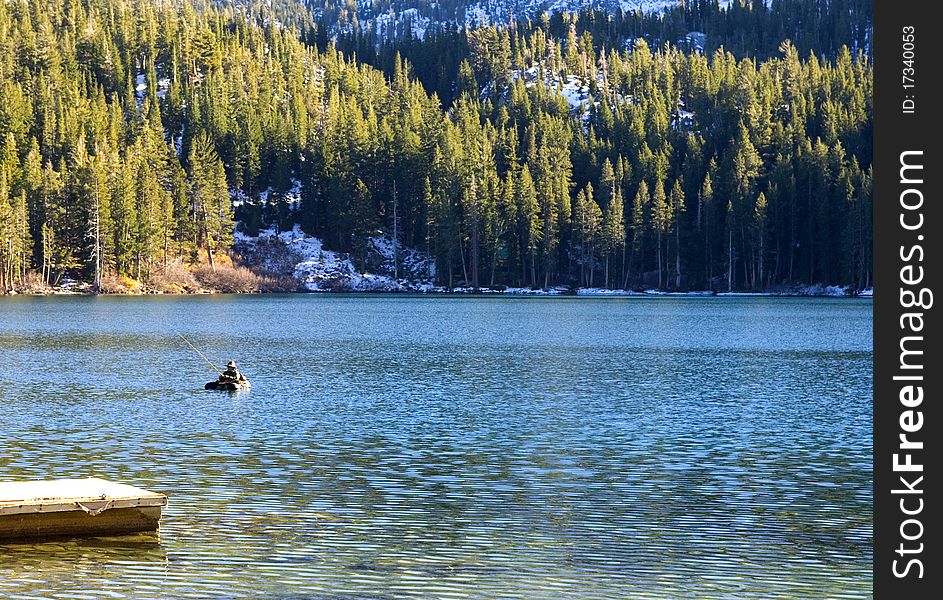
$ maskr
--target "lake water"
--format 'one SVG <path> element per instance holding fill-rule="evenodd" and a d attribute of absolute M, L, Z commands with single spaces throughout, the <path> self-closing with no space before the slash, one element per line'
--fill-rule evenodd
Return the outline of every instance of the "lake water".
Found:
<path fill-rule="evenodd" d="M 102 477 L 169 494 L 159 536 L 0 545 L 0 597 L 379 599 L 402 598 L 682 598 L 869 598 L 872 565 L 871 300 L 858 299 L 742 298 L 532 298 L 295 295 L 285 296 L 0 298 L 0 480 Z M 234 358 L 252 381 L 253 391 L 230 395 L 201 389 L 216 374 L 175 336 L 183 332 L 218 364 Z"/>

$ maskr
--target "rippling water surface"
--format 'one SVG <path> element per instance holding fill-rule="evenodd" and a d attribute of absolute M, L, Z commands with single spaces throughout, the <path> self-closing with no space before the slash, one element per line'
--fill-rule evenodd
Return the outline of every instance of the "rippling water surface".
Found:
<path fill-rule="evenodd" d="M 169 494 L 159 538 L 147 536 L 0 546 L 0 597 L 380 599 L 399 598 L 863 598 L 871 596 L 871 301 L 850 299 L 690 298 L 489 298 L 296 296 L 174 298 L 0 298 L 0 480 L 99 476 Z M 220 364 L 234 357 L 253 382 L 252 392 L 232 395 L 201 390 L 210 369 L 174 336 L 182 331 Z"/>

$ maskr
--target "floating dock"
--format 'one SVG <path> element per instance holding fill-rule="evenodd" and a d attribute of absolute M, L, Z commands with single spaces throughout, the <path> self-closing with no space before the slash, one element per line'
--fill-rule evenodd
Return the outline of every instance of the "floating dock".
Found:
<path fill-rule="evenodd" d="M 115 483 L 96 478 L 34 481 L 0 482 L 0 540 L 57 537 L 101 536 L 152 531 L 157 531 L 163 506 L 167 505 L 167 496 L 125 484 Z"/>

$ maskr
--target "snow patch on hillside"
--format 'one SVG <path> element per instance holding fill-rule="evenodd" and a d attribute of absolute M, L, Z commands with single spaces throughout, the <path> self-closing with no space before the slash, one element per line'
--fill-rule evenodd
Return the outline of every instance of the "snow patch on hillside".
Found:
<path fill-rule="evenodd" d="M 589 83 L 577 75 L 569 74 L 563 79 L 559 74 L 546 67 L 533 66 L 525 70 L 512 70 L 509 76 L 515 80 L 523 80 L 526 87 L 530 88 L 539 85 L 552 90 L 561 95 L 566 101 L 572 114 L 581 116 L 584 126 L 588 125 L 591 107 L 598 105 L 598 101 L 591 95 Z M 491 82 L 482 92 L 483 98 L 491 94 L 495 86 Z M 598 84 L 602 83 L 602 74 L 600 73 L 596 79 Z"/>
<path fill-rule="evenodd" d="M 422 15 L 417 8 L 410 8 L 398 12 L 390 7 L 389 12 L 378 14 L 371 18 L 359 18 L 360 29 L 366 30 L 372 26 L 375 32 L 381 40 L 401 37 L 405 31 L 407 21 L 409 24 L 411 35 L 420 39 L 424 38 L 425 34 L 431 23 L 431 19 Z"/>
<path fill-rule="evenodd" d="M 136 76 L 135 87 L 135 93 L 136 99 L 139 105 L 141 104 L 146 96 L 147 92 L 147 88 L 146 77 L 144 73 L 141 73 Z"/>
<path fill-rule="evenodd" d="M 259 193 L 257 197 L 259 202 L 263 204 L 274 203 L 286 203 L 289 209 L 293 211 L 300 209 L 302 189 L 302 182 L 296 178 L 291 178 L 291 186 L 286 192 L 276 192 L 272 186 Z M 251 197 L 241 190 L 234 190 L 230 189 L 230 195 L 233 200 L 234 207 L 253 201 Z"/>
<path fill-rule="evenodd" d="M 850 286 L 835 286 L 831 285 L 827 286 L 820 285 L 804 286 L 798 290 L 796 295 L 803 296 L 819 296 L 842 297 L 851 295 L 852 290 Z"/>
<path fill-rule="evenodd" d="M 536 65 L 524 70 L 511 70 L 510 77 L 514 80 L 523 80 L 526 87 L 542 86 L 553 91 L 564 98 L 572 115 L 580 118 L 586 131 L 588 131 L 594 108 L 599 108 L 603 92 L 608 87 L 603 71 L 598 72 L 595 77 L 596 94 L 591 93 L 593 81 L 574 74 L 567 74 L 565 78 L 545 65 Z M 690 129 L 696 125 L 696 115 L 686 109 L 684 101 L 680 99 L 674 113 L 670 116 L 672 125 L 676 129 Z M 613 92 L 610 97 L 610 103 L 614 104 L 633 103 L 633 97 Z M 494 92 L 494 82 L 487 85 L 482 92 L 482 100 Z"/>
<path fill-rule="evenodd" d="M 543 12 L 550 14 L 561 12 L 578 13 L 589 5 L 612 14 L 621 9 L 624 13 L 639 11 L 646 13 L 658 13 L 679 4 L 680 0 L 462 0 L 445 7 L 434 1 L 429 3 L 410 0 L 382 5 L 369 0 L 356 0 L 356 20 L 348 20 L 342 25 L 336 21 L 328 25 L 332 34 L 352 34 L 357 26 L 360 31 L 374 31 L 379 40 L 401 37 L 404 33 L 408 21 L 413 36 L 423 39 L 429 31 L 441 30 L 448 22 L 460 28 L 464 26 L 471 28 L 493 25 L 505 25 L 513 18 L 532 18 Z M 323 17 L 326 2 L 311 2 L 313 15 L 318 18 Z M 722 5 L 728 5 L 731 0 L 721 0 Z"/>
<path fill-rule="evenodd" d="M 297 225 L 290 231 L 278 232 L 273 228 L 261 231 L 258 236 L 249 236 L 236 231 L 236 249 L 254 265 L 274 274 L 290 274 L 303 289 L 314 292 L 343 291 L 369 292 L 438 291 L 433 283 L 435 275 L 434 259 L 417 250 L 399 245 L 400 279 L 393 278 L 394 247 L 391 238 L 381 236 L 369 238 L 365 262 L 377 270 L 361 271 L 350 254 L 325 249 L 320 239 L 306 234 Z"/>
<path fill-rule="evenodd" d="M 143 105 L 144 101 L 148 94 L 148 87 L 146 73 L 140 72 L 136 75 L 134 91 L 136 103 L 140 109 Z M 158 99 L 162 99 L 166 97 L 169 91 L 171 83 L 170 78 L 163 78 L 157 81 L 157 86 L 156 95 Z"/>

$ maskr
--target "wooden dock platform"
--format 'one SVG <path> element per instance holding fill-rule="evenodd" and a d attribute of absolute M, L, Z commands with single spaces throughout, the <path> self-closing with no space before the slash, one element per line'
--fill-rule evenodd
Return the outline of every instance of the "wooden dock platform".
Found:
<path fill-rule="evenodd" d="M 163 506 L 167 505 L 167 496 L 125 484 L 115 483 L 96 478 L 31 481 L 0 482 L 0 540 L 11 540 L 53 537 L 104 536 L 157 530 Z"/>

